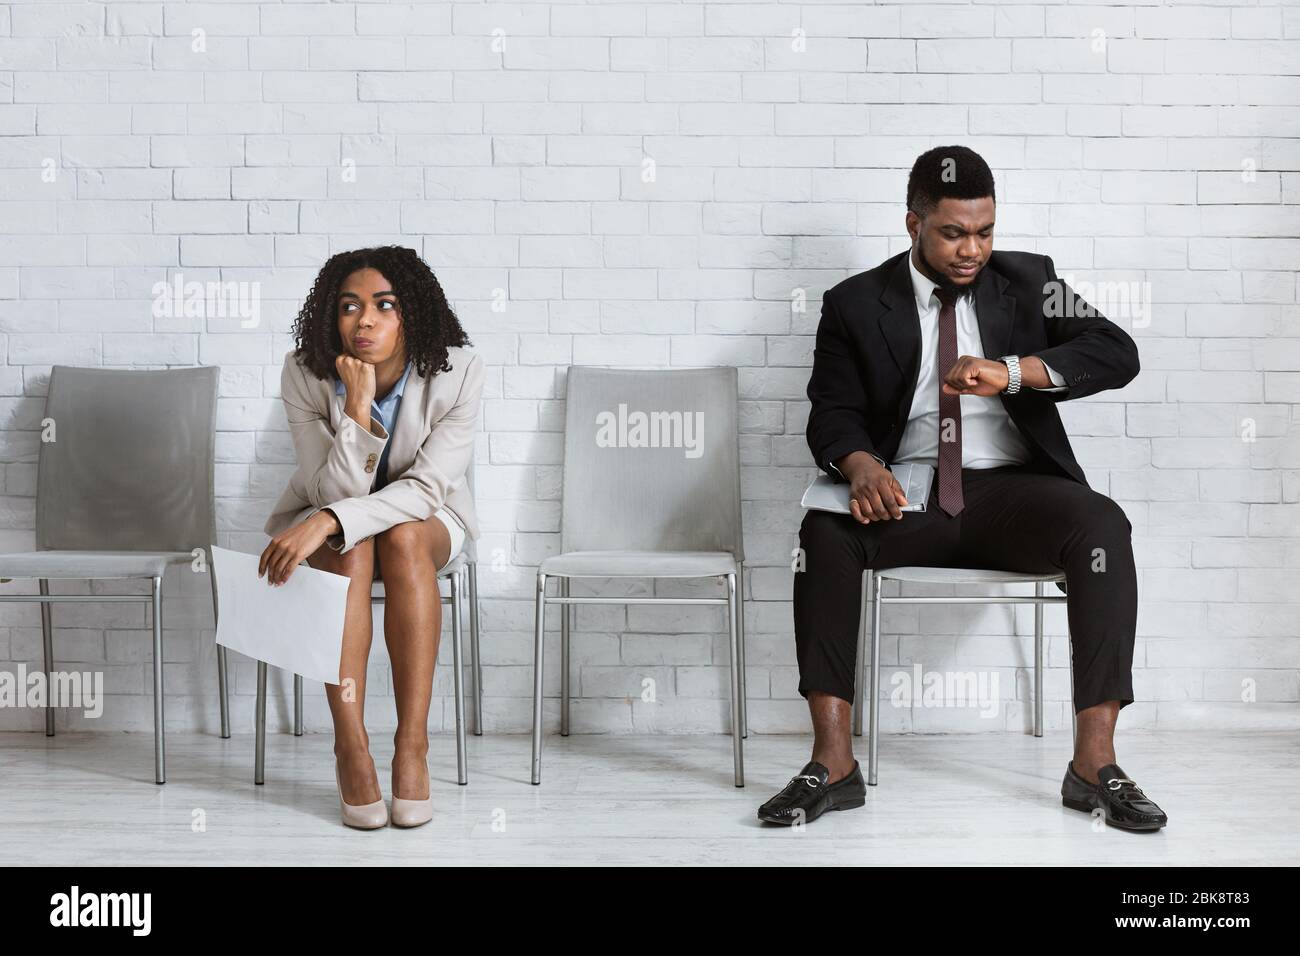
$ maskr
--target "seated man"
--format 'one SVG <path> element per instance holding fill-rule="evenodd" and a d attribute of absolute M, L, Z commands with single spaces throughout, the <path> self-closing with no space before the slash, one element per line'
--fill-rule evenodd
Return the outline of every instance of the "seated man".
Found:
<path fill-rule="evenodd" d="M 819 468 L 849 483 L 852 516 L 809 510 L 800 529 L 801 566 L 795 575 L 792 599 L 801 693 L 808 700 L 815 735 L 811 762 L 757 813 L 770 823 L 810 822 L 829 809 L 849 809 L 865 803 L 864 779 L 852 752 L 850 727 L 863 569 L 899 566 L 941 566 L 1065 573 L 1078 739 L 1061 788 L 1064 806 L 1090 813 L 1100 807 L 1108 824 L 1131 830 L 1159 829 L 1167 818 L 1117 766 L 1113 738 L 1118 711 L 1131 702 L 1137 592 L 1130 523 L 1117 503 L 1089 487 L 1062 425 L 1055 403 L 1125 386 L 1140 371 L 1137 348 L 1129 335 L 1093 309 L 1057 278 L 1050 257 L 992 250 L 995 204 L 993 175 L 981 157 L 964 146 L 931 149 L 916 160 L 908 180 L 906 225 L 912 248 L 834 286 L 824 296 L 808 393 L 811 403 L 806 437 Z M 937 468 L 927 511 L 903 513 L 904 496 L 887 463 L 924 462 Z"/>

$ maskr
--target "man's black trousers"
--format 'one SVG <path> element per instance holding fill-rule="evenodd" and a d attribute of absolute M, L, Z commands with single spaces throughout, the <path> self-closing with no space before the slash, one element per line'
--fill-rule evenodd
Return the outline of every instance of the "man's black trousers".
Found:
<path fill-rule="evenodd" d="M 951 518 L 938 507 L 936 479 L 925 512 L 905 512 L 902 518 L 862 524 L 849 516 L 808 510 L 799 532 L 803 565 L 794 575 L 793 606 L 801 695 L 821 691 L 852 702 L 863 570 L 905 566 L 943 566 L 1065 574 L 1076 712 L 1107 700 L 1120 700 L 1122 708 L 1133 701 L 1132 670 L 1137 610 L 1137 586 L 1129 520 L 1113 499 L 1034 463 L 986 469 L 962 469 L 964 510 Z"/>

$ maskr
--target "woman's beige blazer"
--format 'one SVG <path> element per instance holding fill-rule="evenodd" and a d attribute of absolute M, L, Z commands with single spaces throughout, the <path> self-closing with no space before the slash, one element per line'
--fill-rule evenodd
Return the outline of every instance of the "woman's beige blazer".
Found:
<path fill-rule="evenodd" d="M 444 506 L 460 519 L 472 540 L 480 537 L 477 516 L 464 478 L 473 455 L 484 373 L 483 361 L 477 353 L 462 347 L 448 348 L 451 370 L 423 378 L 412 369 L 398 410 L 388 462 L 389 484 L 373 492 L 378 462 L 390 437 L 378 419 L 372 417 L 372 432 L 367 432 L 344 412 L 344 396 L 335 393 L 335 378 L 318 379 L 299 362 L 292 351 L 286 355 L 282 372 L 281 393 L 296 454 L 297 468 L 263 529 L 273 536 L 327 507 L 336 515 L 343 531 L 326 539 L 330 546 L 341 553 L 401 522 L 424 520 Z"/>

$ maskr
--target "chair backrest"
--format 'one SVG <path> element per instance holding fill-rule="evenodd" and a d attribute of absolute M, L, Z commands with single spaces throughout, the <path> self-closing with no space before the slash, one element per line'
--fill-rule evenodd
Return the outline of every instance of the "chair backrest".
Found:
<path fill-rule="evenodd" d="M 214 482 L 215 432 L 219 369 L 211 366 L 166 370 L 115 370 L 55 365 L 50 376 L 37 478 L 36 549 L 159 551 L 207 550 L 215 541 Z"/>
<path fill-rule="evenodd" d="M 737 374 L 733 367 L 671 370 L 631 370 L 575 366 L 568 369 L 562 512 L 562 550 L 728 551 L 743 561 L 739 468 Z"/>

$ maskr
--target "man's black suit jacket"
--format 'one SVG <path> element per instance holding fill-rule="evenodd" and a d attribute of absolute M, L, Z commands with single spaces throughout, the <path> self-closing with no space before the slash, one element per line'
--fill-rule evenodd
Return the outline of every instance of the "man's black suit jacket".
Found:
<path fill-rule="evenodd" d="M 844 280 L 825 292 L 807 393 L 812 405 L 805 433 L 818 466 L 838 479 L 829 463 L 860 449 L 892 462 L 909 417 L 921 364 L 920 324 L 907 261 L 910 251 L 889 258 L 877 267 Z M 1026 252 L 995 251 L 979 274 L 974 291 L 977 320 L 985 357 L 994 360 L 1004 355 L 1037 356 L 1064 377 L 1068 391 L 1046 392 L 1023 387 L 1016 396 L 998 396 L 1039 462 L 1086 485 L 1055 404 L 1127 385 L 1140 370 L 1137 346 L 1124 330 L 1098 313 L 1057 278 L 1051 258 Z"/>

